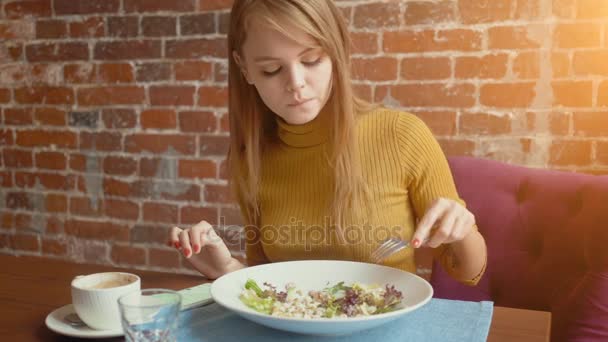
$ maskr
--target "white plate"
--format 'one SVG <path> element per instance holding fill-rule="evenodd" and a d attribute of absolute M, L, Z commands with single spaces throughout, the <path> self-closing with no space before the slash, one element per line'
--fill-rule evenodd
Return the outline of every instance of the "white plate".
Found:
<path fill-rule="evenodd" d="M 422 278 L 416 275 L 393 268 L 379 265 L 355 262 L 326 260 L 308 260 L 274 263 L 245 268 L 225 275 L 213 282 L 211 289 L 212 297 L 217 303 L 243 317 L 254 322 L 273 328 L 297 333 L 319 335 L 341 335 L 376 327 L 398 318 L 423 306 L 432 298 L 433 290 L 430 284 Z M 276 317 L 260 313 L 248 307 L 238 298 L 243 289 L 245 282 L 250 278 L 261 284 L 268 282 L 280 288 L 284 288 L 285 283 L 294 282 L 296 287 L 305 291 L 312 290 L 320 290 L 328 286 L 343 281 L 347 284 L 354 282 L 365 284 L 394 285 L 403 295 L 403 301 L 397 310 L 383 314 L 361 317 L 328 319 L 324 318 L 309 319 Z"/>
<path fill-rule="evenodd" d="M 122 329 L 116 330 L 94 330 L 85 325 L 77 327 L 72 326 L 63 319 L 67 315 L 75 312 L 72 304 L 68 304 L 51 312 L 46 318 L 45 322 L 47 327 L 54 332 L 64 335 L 73 337 L 86 338 L 103 338 L 116 337 L 124 335 Z"/>

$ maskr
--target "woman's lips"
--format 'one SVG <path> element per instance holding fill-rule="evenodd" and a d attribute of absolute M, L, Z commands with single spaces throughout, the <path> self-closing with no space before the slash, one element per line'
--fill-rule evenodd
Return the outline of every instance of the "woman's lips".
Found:
<path fill-rule="evenodd" d="M 304 104 L 312 100 L 313 99 L 308 99 L 300 101 L 296 102 L 293 102 L 289 104 L 287 105 L 291 107 L 296 107 Z"/>

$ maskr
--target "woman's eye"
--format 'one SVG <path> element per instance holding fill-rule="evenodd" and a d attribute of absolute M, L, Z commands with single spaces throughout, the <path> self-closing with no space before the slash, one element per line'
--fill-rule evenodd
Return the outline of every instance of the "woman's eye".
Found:
<path fill-rule="evenodd" d="M 280 67 L 278 68 L 274 69 L 276 70 L 268 71 L 264 70 L 263 73 L 264 75 L 268 76 L 272 76 L 278 74 L 280 72 L 281 68 Z"/>
<path fill-rule="evenodd" d="M 321 61 L 321 57 L 319 57 L 313 60 L 307 61 L 302 61 L 302 65 L 303 64 L 307 66 L 313 66 L 319 64 Z"/>

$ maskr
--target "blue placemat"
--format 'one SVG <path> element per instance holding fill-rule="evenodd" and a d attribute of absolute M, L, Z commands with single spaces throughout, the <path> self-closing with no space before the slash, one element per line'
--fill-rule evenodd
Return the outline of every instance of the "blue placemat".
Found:
<path fill-rule="evenodd" d="M 333 337 L 325 337 L 294 334 L 272 329 L 247 320 L 220 306 L 216 303 L 181 313 L 178 341 L 245 341 L 249 342 L 268 341 L 319 341 L 328 342 L 399 341 L 460 342 L 465 341 L 469 342 L 486 341 L 488 334 L 493 311 L 493 302 L 472 302 L 437 299 L 433 299 L 423 307 L 400 318 L 379 327 L 348 335 Z"/>

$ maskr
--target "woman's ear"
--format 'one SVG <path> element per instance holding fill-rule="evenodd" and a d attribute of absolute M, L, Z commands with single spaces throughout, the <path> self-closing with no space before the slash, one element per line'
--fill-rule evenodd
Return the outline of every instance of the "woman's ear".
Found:
<path fill-rule="evenodd" d="M 248 72 L 245 65 L 243 61 L 235 50 L 232 53 L 232 57 L 233 57 L 240 70 L 247 82 L 247 83 L 252 84 L 254 84 L 253 83 L 249 77 Z"/>

